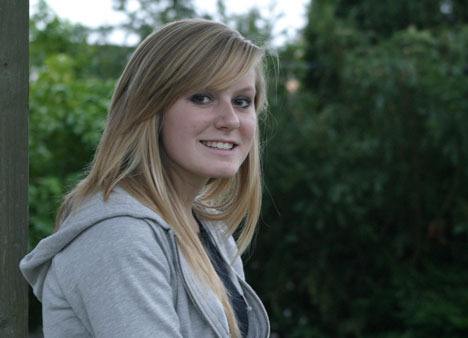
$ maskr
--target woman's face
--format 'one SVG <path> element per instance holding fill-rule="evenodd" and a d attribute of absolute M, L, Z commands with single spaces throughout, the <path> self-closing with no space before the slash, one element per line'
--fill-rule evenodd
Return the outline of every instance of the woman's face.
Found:
<path fill-rule="evenodd" d="M 202 91 L 188 93 L 176 101 L 166 112 L 162 129 L 162 140 L 164 148 L 170 161 L 171 169 L 176 171 L 182 178 L 197 182 L 209 178 L 231 177 L 236 174 L 249 152 L 252 146 L 257 124 L 257 117 L 254 105 L 255 89 L 255 72 L 253 69 L 231 86 L 222 91 Z"/>

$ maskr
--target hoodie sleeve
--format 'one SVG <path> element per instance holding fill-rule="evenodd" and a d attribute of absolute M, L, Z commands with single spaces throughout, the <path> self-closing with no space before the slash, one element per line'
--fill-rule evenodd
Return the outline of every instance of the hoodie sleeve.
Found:
<path fill-rule="evenodd" d="M 174 289 L 173 266 L 168 255 L 167 244 L 162 237 L 166 235 L 163 229 L 159 235 L 144 221 L 129 217 L 119 217 L 100 222 L 86 231 L 76 239 L 54 259 L 54 264 L 57 268 L 57 279 L 65 296 L 71 304 L 76 314 L 94 337 L 101 338 L 137 337 L 141 338 L 158 336 L 170 338 L 181 337 L 179 320 L 174 303 Z M 55 330 L 44 321 L 44 330 Z M 48 304 L 43 304 L 45 309 Z"/>

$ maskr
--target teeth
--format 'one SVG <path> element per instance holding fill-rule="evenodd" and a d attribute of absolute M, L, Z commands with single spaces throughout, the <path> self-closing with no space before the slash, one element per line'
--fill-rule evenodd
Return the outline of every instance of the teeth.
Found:
<path fill-rule="evenodd" d="M 234 144 L 230 143 L 216 142 L 206 141 L 202 141 L 203 144 L 209 147 L 220 149 L 229 150 L 233 148 L 234 146 Z"/>

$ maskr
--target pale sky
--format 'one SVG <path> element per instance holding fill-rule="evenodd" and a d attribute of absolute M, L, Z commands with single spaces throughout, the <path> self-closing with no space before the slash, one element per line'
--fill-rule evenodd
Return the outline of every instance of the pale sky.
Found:
<path fill-rule="evenodd" d="M 266 17 L 271 17 L 276 14 L 281 14 L 282 16 L 275 24 L 273 35 L 277 37 L 273 44 L 277 45 L 280 44 L 286 39 L 294 37 L 298 29 L 301 29 L 305 23 L 305 5 L 311 0 L 279 0 L 275 1 L 271 0 L 228 0 L 226 3 L 227 14 L 237 14 L 246 12 L 250 8 L 257 6 Z M 114 24 L 122 21 L 123 15 L 112 10 L 112 0 L 45 0 L 48 4 L 59 17 L 67 19 L 75 23 L 80 23 L 90 27 L 94 27 L 105 24 Z M 216 0 L 194 0 L 197 9 L 201 14 L 205 13 L 214 14 L 216 7 Z M 123 33 L 116 33 L 111 38 L 112 43 L 123 43 Z M 38 0 L 30 0 L 30 13 L 33 14 Z M 280 34 L 281 31 L 287 31 L 285 36 Z M 272 7 L 272 2 L 276 2 L 276 5 Z"/>

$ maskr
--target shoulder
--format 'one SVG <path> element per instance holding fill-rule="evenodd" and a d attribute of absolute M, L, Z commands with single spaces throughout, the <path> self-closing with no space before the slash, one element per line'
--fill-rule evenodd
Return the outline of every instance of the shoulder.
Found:
<path fill-rule="evenodd" d="M 168 231 L 147 220 L 124 216 L 120 216 L 103 220 L 84 231 L 59 253 L 54 257 L 54 264 L 58 269 L 59 274 L 71 282 L 92 278 L 98 275 L 108 276 L 134 270 L 144 271 L 149 266 L 158 266 L 158 271 L 166 272 L 169 278 L 172 260 L 168 235 Z"/>
<path fill-rule="evenodd" d="M 51 270 L 54 274 L 46 287 L 52 290 L 55 284 L 76 314 L 88 326 L 95 336 L 104 337 L 149 337 L 155 332 L 167 332 L 167 336 L 179 337 L 180 326 L 174 303 L 177 296 L 179 281 L 176 274 L 174 256 L 171 250 L 169 231 L 150 220 L 124 216 L 119 216 L 101 221 L 89 228 L 77 237 L 53 259 Z"/>
<path fill-rule="evenodd" d="M 159 243 L 167 237 L 167 230 L 161 228 L 149 220 L 136 218 L 129 216 L 117 216 L 112 218 L 108 218 L 100 221 L 87 229 L 71 242 L 65 251 L 69 251 L 84 250 L 83 254 L 91 254 L 98 250 L 109 251 L 113 253 L 129 253 L 137 249 L 145 250 L 149 247 L 154 247 L 155 241 Z"/>

